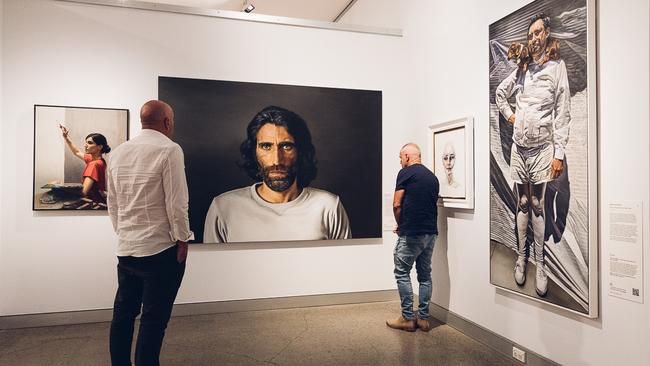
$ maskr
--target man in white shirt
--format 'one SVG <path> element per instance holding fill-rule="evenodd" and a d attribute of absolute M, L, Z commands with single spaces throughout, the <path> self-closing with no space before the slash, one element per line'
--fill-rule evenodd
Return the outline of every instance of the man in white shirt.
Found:
<path fill-rule="evenodd" d="M 115 300 L 110 335 L 110 352 L 113 365 L 132 365 L 130 360 L 134 322 L 142 306 L 142 313 L 135 355 L 135 365 L 158 365 L 164 333 L 171 314 L 173 304 L 183 277 L 188 248 L 187 242 L 193 238 L 188 219 L 188 195 L 182 148 L 171 140 L 174 129 L 174 114 L 172 108 L 162 101 L 153 100 L 144 104 L 140 113 L 142 128 L 141 134 L 119 146 L 111 153 L 107 172 L 108 212 L 118 239 L 117 253 L 118 259 L 118 288 Z"/>
<path fill-rule="evenodd" d="M 564 157 L 569 135 L 570 119 L 570 91 L 565 62 L 559 58 L 558 43 L 550 37 L 550 18 L 540 13 L 531 19 L 528 30 L 528 50 L 533 60 L 522 65 L 498 85 L 495 97 L 497 106 L 503 115 L 514 127 L 511 157 L 511 176 L 517 187 L 518 207 L 515 218 L 518 238 L 518 257 L 515 264 L 514 276 L 517 284 L 521 286 L 525 283 L 528 254 L 526 242 L 529 219 L 532 223 L 536 268 L 536 291 L 539 296 L 545 296 L 547 291 L 547 276 L 544 266 L 544 199 L 547 182 L 557 178 L 564 169 Z M 508 99 L 514 96 L 516 109 L 513 113 Z"/>
<path fill-rule="evenodd" d="M 316 177 L 315 149 L 311 140 L 311 135 L 305 121 L 295 113 L 280 107 L 270 106 L 256 114 L 247 127 L 247 138 L 241 145 L 240 150 L 244 161 L 240 166 L 257 182 L 251 186 L 229 191 L 214 198 L 206 215 L 203 242 L 211 243 L 277 241 L 304 240 L 347 239 L 351 236 L 347 214 L 338 196 L 326 191 L 308 187 L 309 183 Z"/>

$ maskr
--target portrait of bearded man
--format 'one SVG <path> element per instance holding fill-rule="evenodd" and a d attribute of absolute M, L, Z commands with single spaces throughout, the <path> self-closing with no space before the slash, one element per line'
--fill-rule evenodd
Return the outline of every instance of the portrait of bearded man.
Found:
<path fill-rule="evenodd" d="M 205 219 L 204 243 L 257 242 L 270 241 L 347 239 L 351 237 L 350 225 L 346 211 L 338 196 L 324 190 L 308 187 L 317 174 L 316 153 L 307 124 L 298 114 L 278 106 L 269 106 L 258 112 L 247 126 L 247 136 L 240 147 L 242 161 L 238 164 L 256 182 L 250 186 L 232 190 L 219 195 L 213 199 Z"/>

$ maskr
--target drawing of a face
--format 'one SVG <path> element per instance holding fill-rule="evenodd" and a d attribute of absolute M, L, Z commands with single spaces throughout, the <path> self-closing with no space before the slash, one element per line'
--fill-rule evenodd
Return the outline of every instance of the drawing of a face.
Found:
<path fill-rule="evenodd" d="M 271 123 L 267 123 L 261 127 L 257 134 L 256 157 L 263 176 L 263 181 L 268 187 L 277 192 L 282 192 L 288 189 L 292 185 L 296 178 L 296 165 L 298 154 L 293 136 L 288 132 L 286 127 L 276 125 Z"/>
<path fill-rule="evenodd" d="M 442 159 L 443 165 L 447 174 L 447 175 L 451 174 L 454 167 L 455 163 L 456 156 L 455 151 L 453 144 L 449 142 L 445 146 L 444 151 L 443 149 Z"/>

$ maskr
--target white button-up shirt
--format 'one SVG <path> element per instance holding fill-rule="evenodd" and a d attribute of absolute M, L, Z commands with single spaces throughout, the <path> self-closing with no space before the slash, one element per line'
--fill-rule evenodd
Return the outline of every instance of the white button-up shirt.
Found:
<path fill-rule="evenodd" d="M 556 61 L 552 60 L 540 66 L 531 62 L 523 80 L 517 80 L 517 70 L 513 71 L 508 77 L 503 80 L 497 88 L 495 98 L 497 106 L 505 118 L 509 119 L 513 112 L 508 99 L 515 95 L 516 105 L 513 139 L 516 144 L 523 147 L 535 147 L 551 143 L 554 147 L 554 157 L 563 161 L 569 136 L 570 122 L 570 93 L 566 67 L 563 60 Z"/>
<path fill-rule="evenodd" d="M 172 246 L 178 241 L 187 241 L 193 239 L 193 234 L 189 227 L 188 214 L 188 192 L 184 167 L 184 159 L 181 147 L 160 132 L 144 128 L 138 136 L 118 146 L 110 153 L 107 172 L 107 198 L 108 212 L 118 238 L 117 255 L 138 257 L 149 256 L 159 253 Z"/>

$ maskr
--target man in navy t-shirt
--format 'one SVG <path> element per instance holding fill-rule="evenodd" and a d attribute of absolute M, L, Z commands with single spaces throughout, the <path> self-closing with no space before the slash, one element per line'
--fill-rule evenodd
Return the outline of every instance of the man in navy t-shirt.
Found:
<path fill-rule="evenodd" d="M 438 233 L 437 226 L 437 202 L 439 190 L 439 182 L 435 175 L 421 163 L 421 153 L 419 148 L 416 144 L 410 143 L 405 145 L 400 152 L 400 163 L 402 168 L 398 174 L 394 196 L 393 209 L 395 218 L 398 225 L 395 231 L 398 235 L 398 239 L 394 252 L 395 275 L 401 301 L 402 317 L 385 322 L 389 327 L 407 331 L 414 331 L 418 328 L 428 332 L 431 328 L 429 321 L 429 304 L 432 289 L 431 270 L 431 261 L 434 244 Z M 413 310 L 413 292 L 410 277 L 410 272 L 415 262 L 419 287 L 419 302 L 417 320 Z"/>

